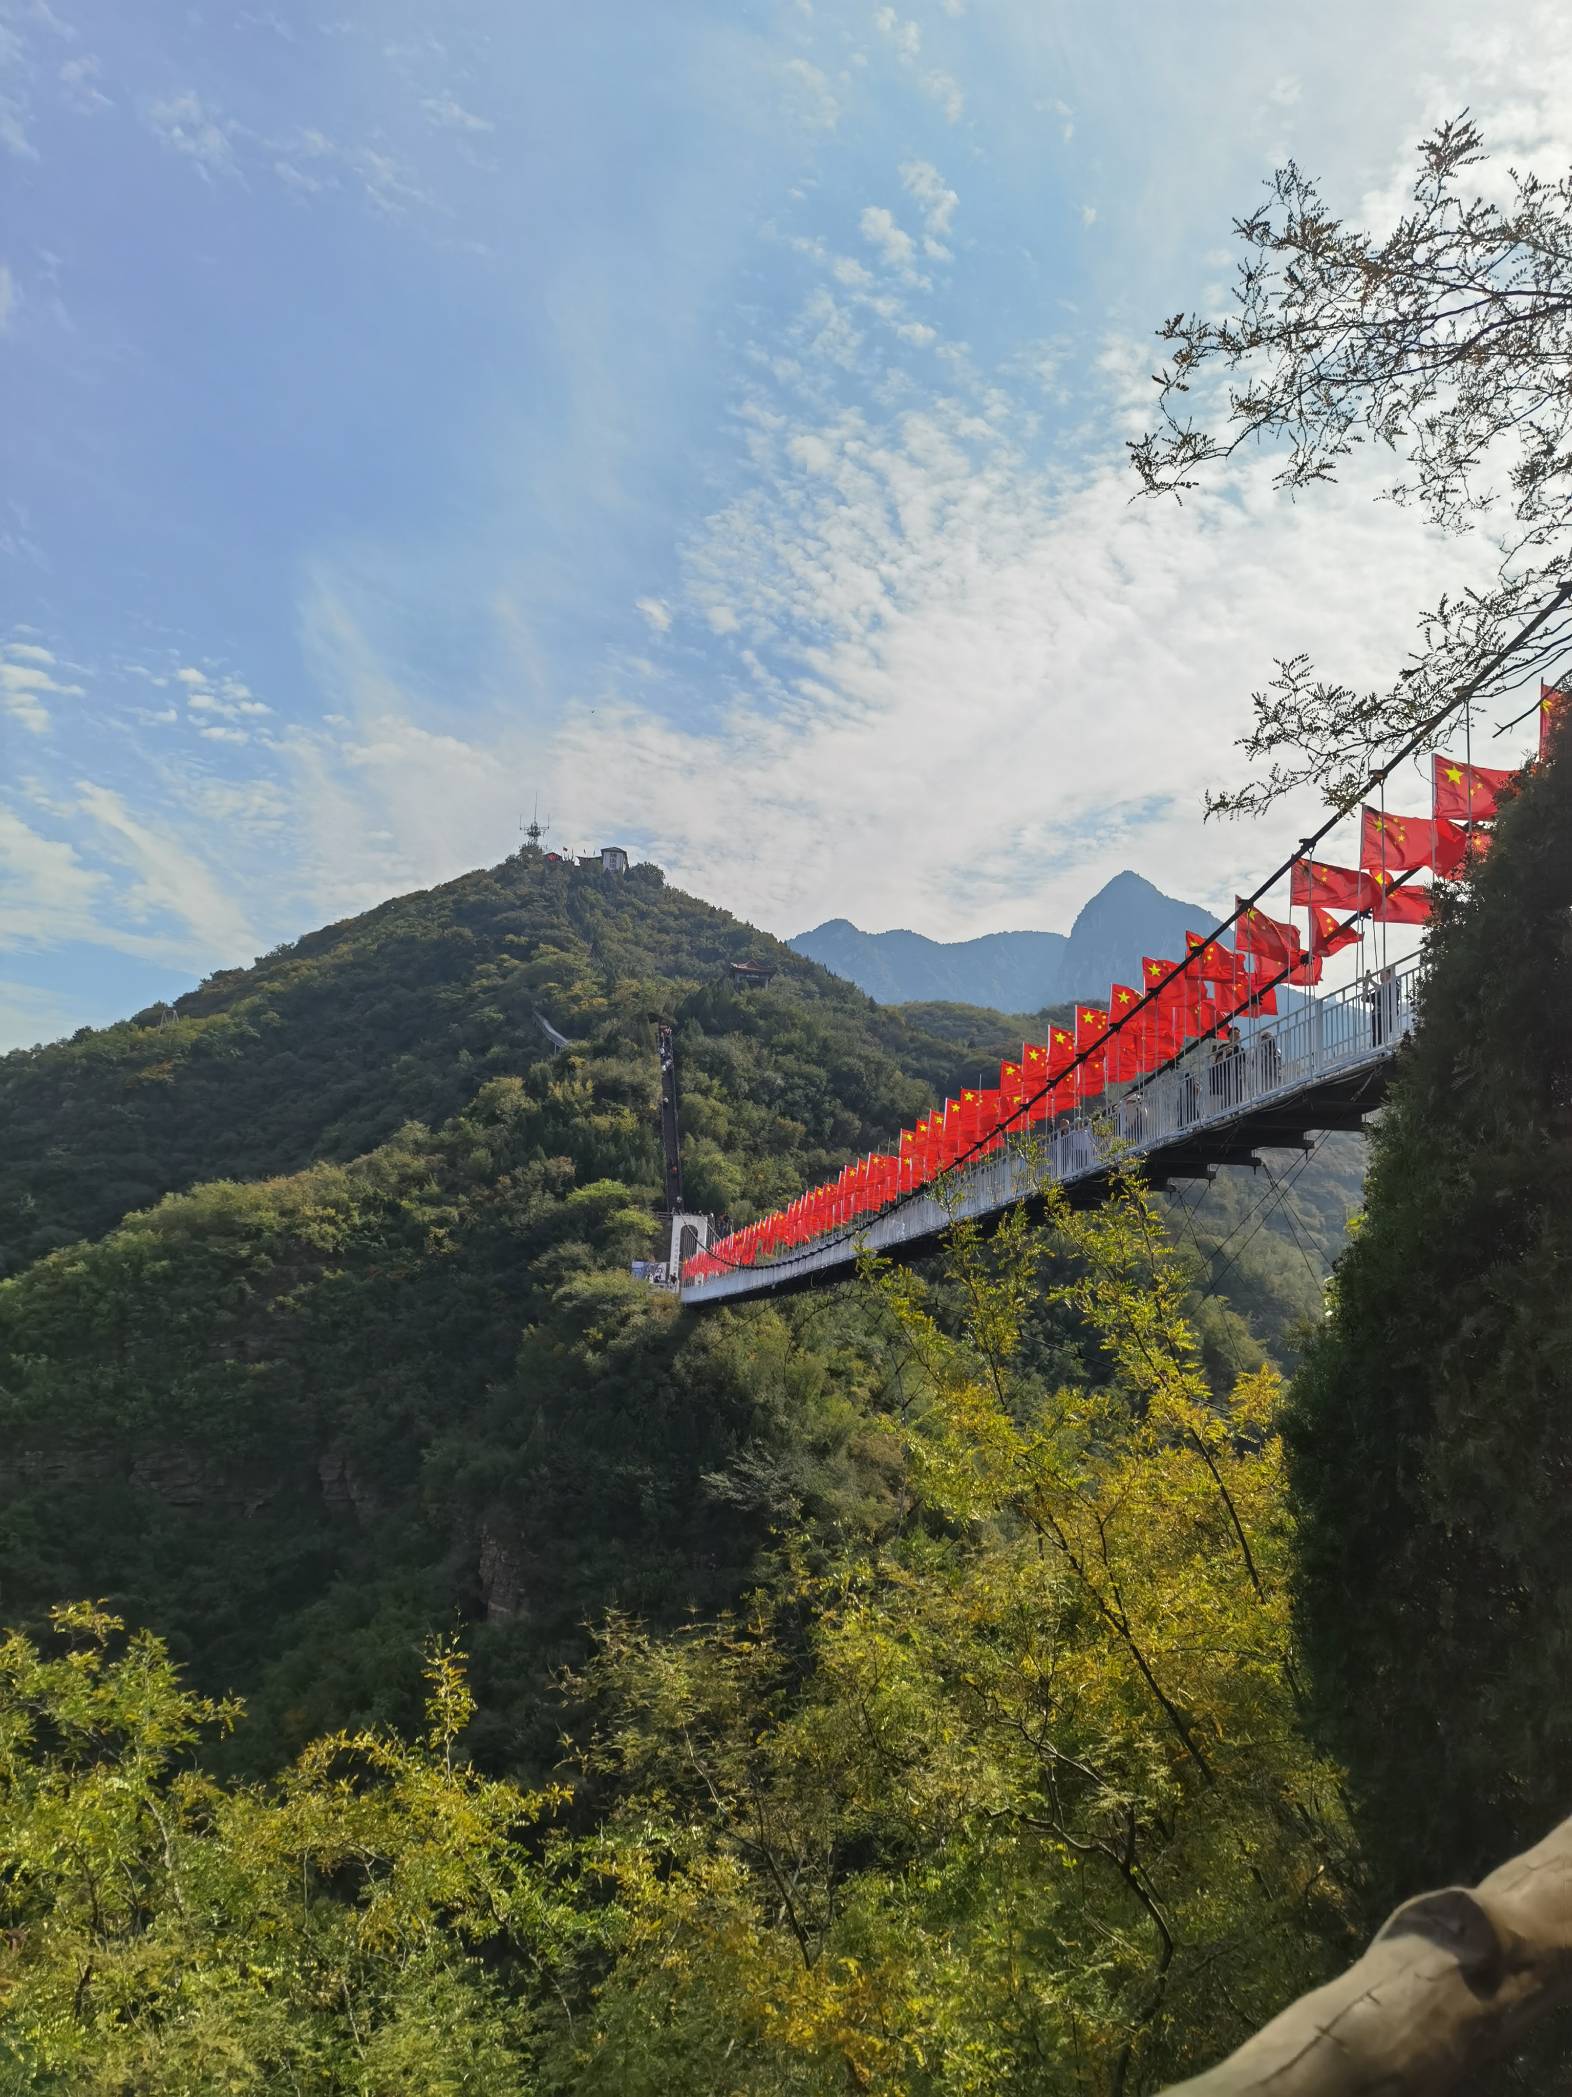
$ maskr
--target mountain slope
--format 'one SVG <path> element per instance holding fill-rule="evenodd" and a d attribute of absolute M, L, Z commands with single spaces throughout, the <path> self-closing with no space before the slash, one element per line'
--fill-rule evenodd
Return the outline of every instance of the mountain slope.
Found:
<path fill-rule="evenodd" d="M 790 947 L 856 984 L 881 1003 L 952 1000 L 1032 1013 L 1052 1003 L 1104 996 L 1111 981 L 1138 981 L 1141 954 L 1182 955 L 1185 929 L 1205 930 L 1214 920 L 1205 906 L 1177 901 L 1129 870 L 1114 877 L 1082 907 L 1069 934 L 1037 931 L 1000 932 L 961 942 L 940 942 L 906 929 L 867 934 L 845 919 L 833 919 L 788 941 Z"/>
<path fill-rule="evenodd" d="M 14 1277 L 0 1283 L 0 1590 L 10 1619 L 86 1593 L 167 1634 L 204 1688 L 245 1692 L 258 1718 L 245 1737 L 264 1763 L 334 1724 L 418 1714 L 421 1636 L 434 1625 L 465 1625 L 491 1726 L 481 1751 L 516 1768 L 552 1759 L 546 1681 L 613 1608 L 666 1622 L 734 1600 L 778 1538 L 856 1529 L 900 1492 L 877 1416 L 890 1370 L 874 1318 L 856 1289 L 692 1320 L 628 1274 L 629 1259 L 655 1249 L 659 1169 L 654 1011 L 678 1027 L 686 1183 L 693 1204 L 744 1220 L 835 1170 L 1020 1044 L 1022 1018 L 954 1004 L 892 1010 L 643 869 L 625 880 L 543 866 L 537 855 L 395 902 L 212 981 L 179 1008 L 0 1062 Z M 1280 1344 L 1288 1318 L 1316 1307 L 1317 1279 L 1283 1272 L 1283 1244 L 1251 1214 L 1247 1182 L 1182 1222 L 1199 1243 L 1198 1289 L 1251 1290 L 1260 1331 Z M 1204 1321 L 1209 1360 L 1250 1343 L 1224 1303 Z M 764 990 L 735 990 L 727 961 L 771 960 L 780 972 Z M 552 1049 L 541 1016 L 575 1043 Z"/>
<path fill-rule="evenodd" d="M 867 934 L 845 919 L 833 919 L 789 941 L 791 948 L 857 985 L 881 1003 L 933 1001 L 969 1003 L 1005 1011 L 1037 1011 L 1054 995 L 1061 957 L 1068 942 L 1061 933 L 1023 931 L 994 933 L 964 942 L 942 943 L 906 929 Z"/>
<path fill-rule="evenodd" d="M 882 1486 L 869 1441 L 863 1315 L 849 1299 L 694 1322 L 628 1274 L 629 1259 L 655 1249 L 659 1169 L 654 1011 L 677 1022 L 687 1187 L 693 1204 L 747 1218 L 870 1147 L 1019 1040 L 1019 1021 L 951 1006 L 931 1032 L 643 870 L 623 882 L 535 857 L 396 901 L 209 983 L 179 1008 L 4 1060 L 0 1087 L 12 1139 L 3 1167 L 17 1275 L 0 1284 L 0 1583 L 11 1617 L 89 1592 L 165 1632 L 205 1686 L 245 1691 L 261 1717 L 248 1736 L 265 1758 L 337 1722 L 416 1713 L 421 1632 L 457 1620 L 471 1627 L 502 1759 L 550 1760 L 539 1726 L 545 1679 L 611 1607 L 665 1618 L 732 1599 L 775 1532 L 850 1514 Z M 769 959 L 781 972 L 765 990 L 734 990 L 727 961 Z M 540 1014 L 577 1044 L 557 1053 L 532 1021 Z"/>
<path fill-rule="evenodd" d="M 586 869 L 548 866 L 537 852 L 385 904 L 278 949 L 250 968 L 221 971 L 175 1004 L 58 1044 L 0 1056 L 0 1275 L 76 1238 L 95 1235 L 166 1193 L 216 1178 L 248 1180 L 363 1155 L 413 1118 L 435 1126 L 462 1109 L 488 1077 L 526 1074 L 558 1053 L 539 1025 L 541 1018 L 575 1041 L 610 1028 L 645 1051 L 652 1084 L 655 1052 L 646 1016 L 700 993 L 694 1027 L 752 1028 L 746 1013 L 761 1009 L 829 1029 L 823 1047 L 833 1071 L 807 1155 L 837 1167 L 849 1150 L 873 1145 L 930 1097 L 975 1076 L 976 1057 L 913 1026 L 743 922 L 666 886 L 657 868 L 637 867 L 623 880 Z M 692 1123 L 696 1205 L 730 1208 L 745 1185 L 707 1142 L 701 1119 Z M 590 1168 L 656 1180 L 652 1130 L 637 1114 Z M 779 973 L 761 1008 L 738 1002 L 722 981 L 731 960 L 766 959 Z M 784 1147 L 774 1139 L 766 1181 L 784 1195 L 782 1164 L 808 1130 L 806 1121 Z M 809 1110 L 799 1084 L 778 1102 L 788 1122 Z"/>

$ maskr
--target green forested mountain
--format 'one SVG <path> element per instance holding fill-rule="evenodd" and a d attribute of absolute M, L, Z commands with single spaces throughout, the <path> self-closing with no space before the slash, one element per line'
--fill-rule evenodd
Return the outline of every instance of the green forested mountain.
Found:
<path fill-rule="evenodd" d="M 593 1161 L 575 1101 L 554 1111 L 556 1130 L 573 1124 L 578 1165 L 658 1181 L 652 1150 L 652 1043 L 645 1017 L 656 1009 L 686 1022 L 694 1203 L 716 1208 L 789 1191 L 802 1161 L 839 1162 L 860 1143 L 870 1146 L 938 1089 L 974 1076 L 979 1055 L 999 1053 L 988 1014 L 981 1046 L 953 1027 L 942 1042 L 733 917 L 665 886 L 657 868 L 638 866 L 624 879 L 544 862 L 538 852 L 390 902 L 274 951 L 251 968 L 220 971 L 189 995 L 113 1028 L 84 1030 L 69 1042 L 0 1056 L 0 1273 L 55 1246 L 100 1231 L 164 1194 L 209 1178 L 251 1179 L 362 1155 L 412 1119 L 436 1126 L 467 1104 L 487 1077 L 523 1074 L 555 1054 L 538 1021 L 587 1046 L 599 1103 Z M 766 997 L 770 1022 L 747 1017 L 723 981 L 728 961 L 766 957 L 780 973 Z M 738 1112 L 722 1154 L 707 1101 L 724 1091 Z M 773 1038 L 767 1077 L 752 1042 Z"/>
<path fill-rule="evenodd" d="M 245 2088 L 395 2088 L 815 2092 L 867 2085 L 1026 2095 L 1047 2059 L 1093 2087 L 1129 2087 L 1202 2056 L 1220 2034 L 1213 1974 L 1227 1971 L 1233 2019 L 1262 2017 L 1337 1954 L 1348 1918 L 1336 1787 L 1296 1720 L 1271 1351 L 1292 1354 L 1353 1197 L 1357 1144 L 1271 1180 L 1236 1173 L 1167 1200 L 959 1241 L 920 1274 L 692 1318 L 628 1272 L 657 1242 L 656 1014 L 677 1024 L 689 1195 L 739 1220 L 779 1202 L 986 1069 L 1042 1021 L 951 1005 L 888 1009 L 642 868 L 623 881 L 528 856 L 346 922 L 129 1023 L 4 1061 L 9 1278 L 0 1282 L 0 1607 L 23 1634 L 0 1646 L 0 1813 L 36 1864 L 1 1890 L 0 1974 L 26 2042 L 0 2041 L 0 2088 L 200 2087 L 221 2060 Z M 83 1903 L 65 1856 L 92 1857 L 126 1897 Z M 1152 1936 L 1149 1886 L 1170 1882 L 1183 1956 Z M 773 961 L 768 989 L 735 990 L 728 961 Z M 72 1654 L 50 1659 L 49 1606 L 94 1596 L 59 1620 Z M 1122 1598 L 1112 1614 L 1087 1554 L 1095 1535 Z M 1075 1765 L 1044 1764 L 1044 1724 Z M 467 1648 L 470 1698 L 443 1636 Z M 244 1722 L 203 1700 L 241 1693 Z M 122 1649 L 102 1604 L 136 1628 Z"/>
<path fill-rule="evenodd" d="M 417 1690 L 420 1633 L 435 1622 L 475 1623 L 492 1724 L 512 1724 L 525 1694 L 608 1606 L 675 1613 L 732 1595 L 773 1523 L 853 1488 L 845 1469 L 858 1379 L 838 1353 L 845 1311 L 796 1312 L 800 1343 L 777 1312 L 697 1327 L 628 1276 L 629 1258 L 655 1249 L 658 1164 L 653 1014 L 678 1021 L 689 1199 L 743 1218 L 868 1147 L 1011 1043 L 1000 1016 L 947 1007 L 942 1036 L 889 1011 L 642 867 L 621 881 L 534 855 L 373 911 L 207 984 L 178 1008 L 4 1060 L 6 1202 L 17 1277 L 0 1288 L 0 1396 L 9 1450 L 0 1468 L 0 1589 L 13 1618 L 72 1592 L 110 1595 L 135 1621 L 156 1624 L 213 1688 L 246 1687 L 286 1743 L 343 1714 L 403 1711 Z M 726 962 L 767 956 L 781 971 L 767 990 L 733 991 Z M 554 1050 L 537 1015 L 578 1045 Z"/>
<path fill-rule="evenodd" d="M 207 1689 L 249 1694 L 252 1750 L 269 1757 L 332 1721 L 413 1711 L 421 1635 L 436 1623 L 471 1626 L 490 1751 L 516 1761 L 547 1757 L 538 1690 L 609 1607 L 669 1617 L 729 1600 L 779 1528 L 851 1521 L 889 1489 L 868 1417 L 878 1348 L 853 1291 L 694 1324 L 628 1276 L 628 1259 L 654 1249 L 658 1167 L 653 1013 L 678 1022 L 689 1198 L 740 1220 L 795 1193 L 1015 1048 L 1033 1021 L 959 1006 L 887 1008 L 642 867 L 624 881 L 526 856 L 334 926 L 137 1020 L 0 1062 L 9 1145 L 0 1168 L 15 1277 L 0 1287 L 0 1597 L 13 1622 L 66 1595 L 97 1594 L 167 1636 Z M 1202 1342 L 1220 1382 L 1261 1356 L 1228 1302 L 1247 1304 L 1260 1338 L 1285 1354 L 1294 1321 L 1319 1307 L 1319 1279 L 1254 1180 L 1231 1175 L 1189 1197 L 1178 1240 L 1194 1261 Z M 725 964 L 751 956 L 780 969 L 767 990 L 733 991 Z M 1319 1262 L 1344 1195 L 1325 1174 L 1326 1229 L 1301 1210 Z M 576 1044 L 555 1050 L 539 1019 Z"/>

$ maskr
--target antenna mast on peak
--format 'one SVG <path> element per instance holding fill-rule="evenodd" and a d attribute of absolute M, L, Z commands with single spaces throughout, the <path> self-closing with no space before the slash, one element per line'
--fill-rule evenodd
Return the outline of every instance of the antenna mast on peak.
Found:
<path fill-rule="evenodd" d="M 543 826 L 539 819 L 538 793 L 534 802 L 532 817 L 528 824 L 520 823 L 520 831 L 527 845 L 538 849 L 544 837 L 550 832 L 550 820 Z"/>

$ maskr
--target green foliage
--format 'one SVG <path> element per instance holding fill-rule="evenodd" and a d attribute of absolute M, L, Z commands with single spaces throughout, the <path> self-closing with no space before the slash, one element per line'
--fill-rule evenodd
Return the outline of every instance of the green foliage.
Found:
<path fill-rule="evenodd" d="M 0 1289 L 0 1576 L 10 1609 L 37 1629 L 59 1594 L 98 1593 L 133 1623 L 155 1626 L 206 1691 L 244 1691 L 254 1719 L 231 1754 L 268 1767 L 334 1726 L 414 1720 L 422 1642 L 433 1627 L 469 1625 L 485 1709 L 476 1748 L 498 1765 L 541 1767 L 556 1747 L 545 1686 L 555 1666 L 581 1657 L 585 1625 L 617 1607 L 662 1624 L 733 1601 L 780 1530 L 837 1535 L 877 1516 L 892 1482 L 872 1410 L 877 1334 L 849 1295 L 689 1322 L 627 1275 L 628 1258 L 656 1249 L 656 1010 L 678 1024 L 688 1195 L 739 1220 L 783 1201 L 1017 1043 L 1022 1022 L 961 1007 L 928 1008 L 925 1028 L 642 872 L 622 882 L 525 858 L 312 936 L 160 1015 L 0 1063 L 0 1093 L 18 1118 L 0 1178 L 30 1215 L 26 1245 L 51 1244 L 119 1208 L 125 1183 L 99 1172 L 98 1146 L 145 1163 L 144 1186 L 198 1184 L 34 1261 Z M 1055 1311 L 1032 1328 L 1044 1371 L 1096 1375 L 1074 1323 Z M 1257 1351 L 1220 1305 L 1199 1313 L 1219 1388 Z M 769 989 L 738 993 L 723 976 L 725 960 L 757 952 L 782 967 Z M 406 1120 L 358 1157 L 342 1154 L 358 1135 L 454 1098 L 440 1124 Z M 549 1055 L 537 1011 L 579 1042 Z"/>
<path fill-rule="evenodd" d="M 67 1650 L 51 1657 L 15 1633 L 0 1646 L 0 1941 L 0 2091 L 116 2097 L 129 2090 L 356 2093 L 356 2097 L 399 2097 L 411 2090 L 515 2096 L 531 2045 L 538 1971 L 586 1939 L 591 1923 L 557 1899 L 531 1851 L 529 1832 L 562 1796 L 480 1778 L 454 1751 L 472 1708 L 458 1656 L 440 1644 L 427 1652 L 425 1732 L 414 1745 L 375 1730 L 318 1739 L 273 1785 L 224 1788 L 192 1770 L 189 1753 L 205 1734 L 231 1727 L 239 1713 L 185 1690 L 158 1640 L 140 1633 L 121 1645 L 118 1619 L 80 1604 L 53 1614 Z"/>
<path fill-rule="evenodd" d="M 485 1620 L 478 1656 L 500 1754 L 550 1753 L 551 1736 L 530 1732 L 545 1674 L 580 1643 L 582 1623 L 616 1605 L 663 1617 L 732 1596 L 785 1504 L 727 1488 L 734 1472 L 795 1474 L 799 1507 L 833 1503 L 853 1426 L 815 1351 L 794 1346 L 778 1314 L 694 1325 L 625 1270 L 649 1245 L 647 1208 L 617 1181 L 575 1185 L 569 1162 L 535 1155 L 554 1102 L 518 1080 L 497 1080 L 438 1134 L 414 1127 L 360 1161 L 251 1185 L 210 1184 L 131 1219 L 98 1243 L 57 1252 L 0 1288 L 0 1419 L 13 1455 L 0 1524 L 0 1565 L 11 1602 L 35 1611 L 60 1592 L 99 1591 L 135 1620 L 160 1626 L 205 1685 L 256 1693 L 255 1749 L 273 1757 L 348 1719 L 409 1720 L 418 1703 L 421 1636 L 455 1616 Z M 584 1085 L 575 1109 L 594 1128 L 597 1095 Z"/>
<path fill-rule="evenodd" d="M 1331 1133 L 1318 1137 L 1313 1153 L 1263 1151 L 1260 1171 L 1222 1168 L 1213 1180 L 1170 1196 L 1164 1210 L 1176 1243 L 1191 1256 L 1196 1295 L 1191 1311 L 1215 1383 L 1258 1363 L 1262 1347 L 1285 1370 L 1295 1365 L 1303 1338 L 1324 1316 L 1324 1286 L 1345 1241 L 1349 1221 L 1362 1203 L 1365 1144 L 1361 1135 Z"/>
<path fill-rule="evenodd" d="M 1010 2092 L 1146 2088 L 1236 2039 L 1324 1970 L 1345 1921 L 1336 1882 L 1343 1846 L 1332 1775 L 1307 1748 L 1300 1723 L 1287 1595 L 1288 1548 L 1272 1373 L 1242 1378 L 1223 1408 L 1214 1403 L 1181 1308 L 1189 1285 L 1149 1200 L 1129 1185 L 1107 1212 L 1085 1217 L 1055 1207 L 1048 1238 L 1015 1216 L 986 1249 L 968 1228 L 953 1235 L 948 1278 L 966 1307 L 958 1335 L 936 1321 L 910 1277 L 882 1280 L 895 1378 L 886 1430 L 905 1458 L 907 1500 L 880 1537 L 816 1570 L 789 1564 L 746 1616 L 671 1640 L 614 1622 L 586 1681 L 602 1713 L 587 1765 L 618 1797 L 601 1838 L 622 1917 L 619 1957 L 575 2039 L 575 2089 L 644 2093 Z M 1103 1380 L 1054 1387 L 1035 1370 L 1027 1312 L 1046 1298 L 1095 1336 Z"/>
<path fill-rule="evenodd" d="M 1050 1200 L 1046 1230 L 1016 1212 L 991 1242 L 958 1228 L 936 1284 L 882 1273 L 875 1289 L 690 1326 L 585 1255 L 640 1220 L 614 1182 L 561 1190 L 508 1158 L 530 1123 L 523 1088 L 500 1083 L 440 1136 L 265 1187 L 266 1233 L 227 1187 L 166 1203 L 86 1253 L 54 1255 L 9 1289 L 53 1322 L 34 1373 L 96 1315 L 124 1342 L 83 1330 L 96 1435 L 116 1432 L 144 1357 L 191 1362 L 186 1318 L 139 1312 L 138 1284 L 199 1256 L 180 1236 L 186 1212 L 207 1249 L 199 1301 L 220 1309 L 271 1290 L 297 1332 L 368 1233 L 385 1263 L 425 1233 L 381 1310 L 485 1229 L 453 1196 L 483 1145 L 501 1242 L 530 1244 L 536 1299 L 511 1379 L 423 1432 L 421 1520 L 464 1506 L 528 1516 L 512 1543 L 578 1601 L 628 1598 L 553 1717 L 585 1731 L 585 1790 L 557 1832 L 542 1823 L 568 1794 L 482 1775 L 473 1754 L 519 1753 L 516 1713 L 478 1711 L 451 1641 L 419 1643 L 420 1692 L 400 1725 L 327 1726 L 267 1782 L 221 1774 L 272 1756 L 220 1745 L 240 1714 L 186 1686 L 161 1641 L 85 1604 L 53 1612 L 59 1658 L 18 1632 L 0 1645 L 0 2091 L 168 2089 L 691 2093 L 749 2097 L 879 2088 L 957 2097 L 1145 2088 L 1219 2050 L 1323 1970 L 1339 1948 L 1343 1857 L 1334 1786 L 1302 1736 L 1285 1580 L 1289 1546 L 1270 1370 L 1215 1400 L 1183 1309 L 1192 1280 L 1137 1186 L 1089 1216 Z M 266 1427 L 241 1375 L 278 1369 L 225 1343 L 170 1384 L 181 1443 L 255 1456 Z M 746 1616 L 716 1613 L 743 1576 L 727 1538 L 775 1533 Z M 394 1642 L 312 1655 L 315 1674 L 368 1668 Z M 429 1305 L 389 1341 L 376 1375 L 414 1347 Z M 700 1612 L 683 1630 L 659 1626 L 679 1582 Z M 371 1323 L 345 1334 L 337 1381 L 375 1336 Z M 83 1280 L 113 1254 L 107 1310 Z"/>
<path fill-rule="evenodd" d="M 1332 1315 L 1294 1386 L 1293 1477 L 1303 1525 L 1302 1599 L 1319 1700 L 1351 1772 L 1379 1899 L 1450 1879 L 1465 1880 L 1539 1836 L 1572 1795 L 1572 1712 L 1565 1691 L 1572 1566 L 1566 1543 L 1566 1412 L 1572 1373 L 1572 770 L 1564 756 L 1534 771 L 1500 818 L 1490 857 L 1444 904 L 1428 942 L 1420 1028 L 1402 1057 L 1373 1146 L 1365 1220 L 1337 1268 Z"/>

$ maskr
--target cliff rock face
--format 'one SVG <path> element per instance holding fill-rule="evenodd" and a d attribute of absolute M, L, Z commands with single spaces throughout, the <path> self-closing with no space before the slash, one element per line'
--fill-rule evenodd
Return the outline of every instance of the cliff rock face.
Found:
<path fill-rule="evenodd" d="M 1033 1013 L 1062 1002 L 1104 997 L 1112 981 L 1138 981 L 1142 954 L 1182 957 L 1185 929 L 1206 930 L 1215 919 L 1209 907 L 1176 900 L 1128 869 L 1113 878 L 1081 908 L 1069 933 L 1011 930 L 960 942 L 939 942 L 907 929 L 868 934 L 845 919 L 833 919 L 789 941 L 792 949 L 851 981 L 880 1003 L 947 1001 L 990 1006 L 1010 1013 Z"/>
<path fill-rule="evenodd" d="M 509 1623 L 519 1618 L 525 1610 L 525 1581 L 521 1557 L 514 1543 L 489 1522 L 484 1522 L 479 1531 L 478 1574 L 484 1616 L 488 1623 Z"/>

